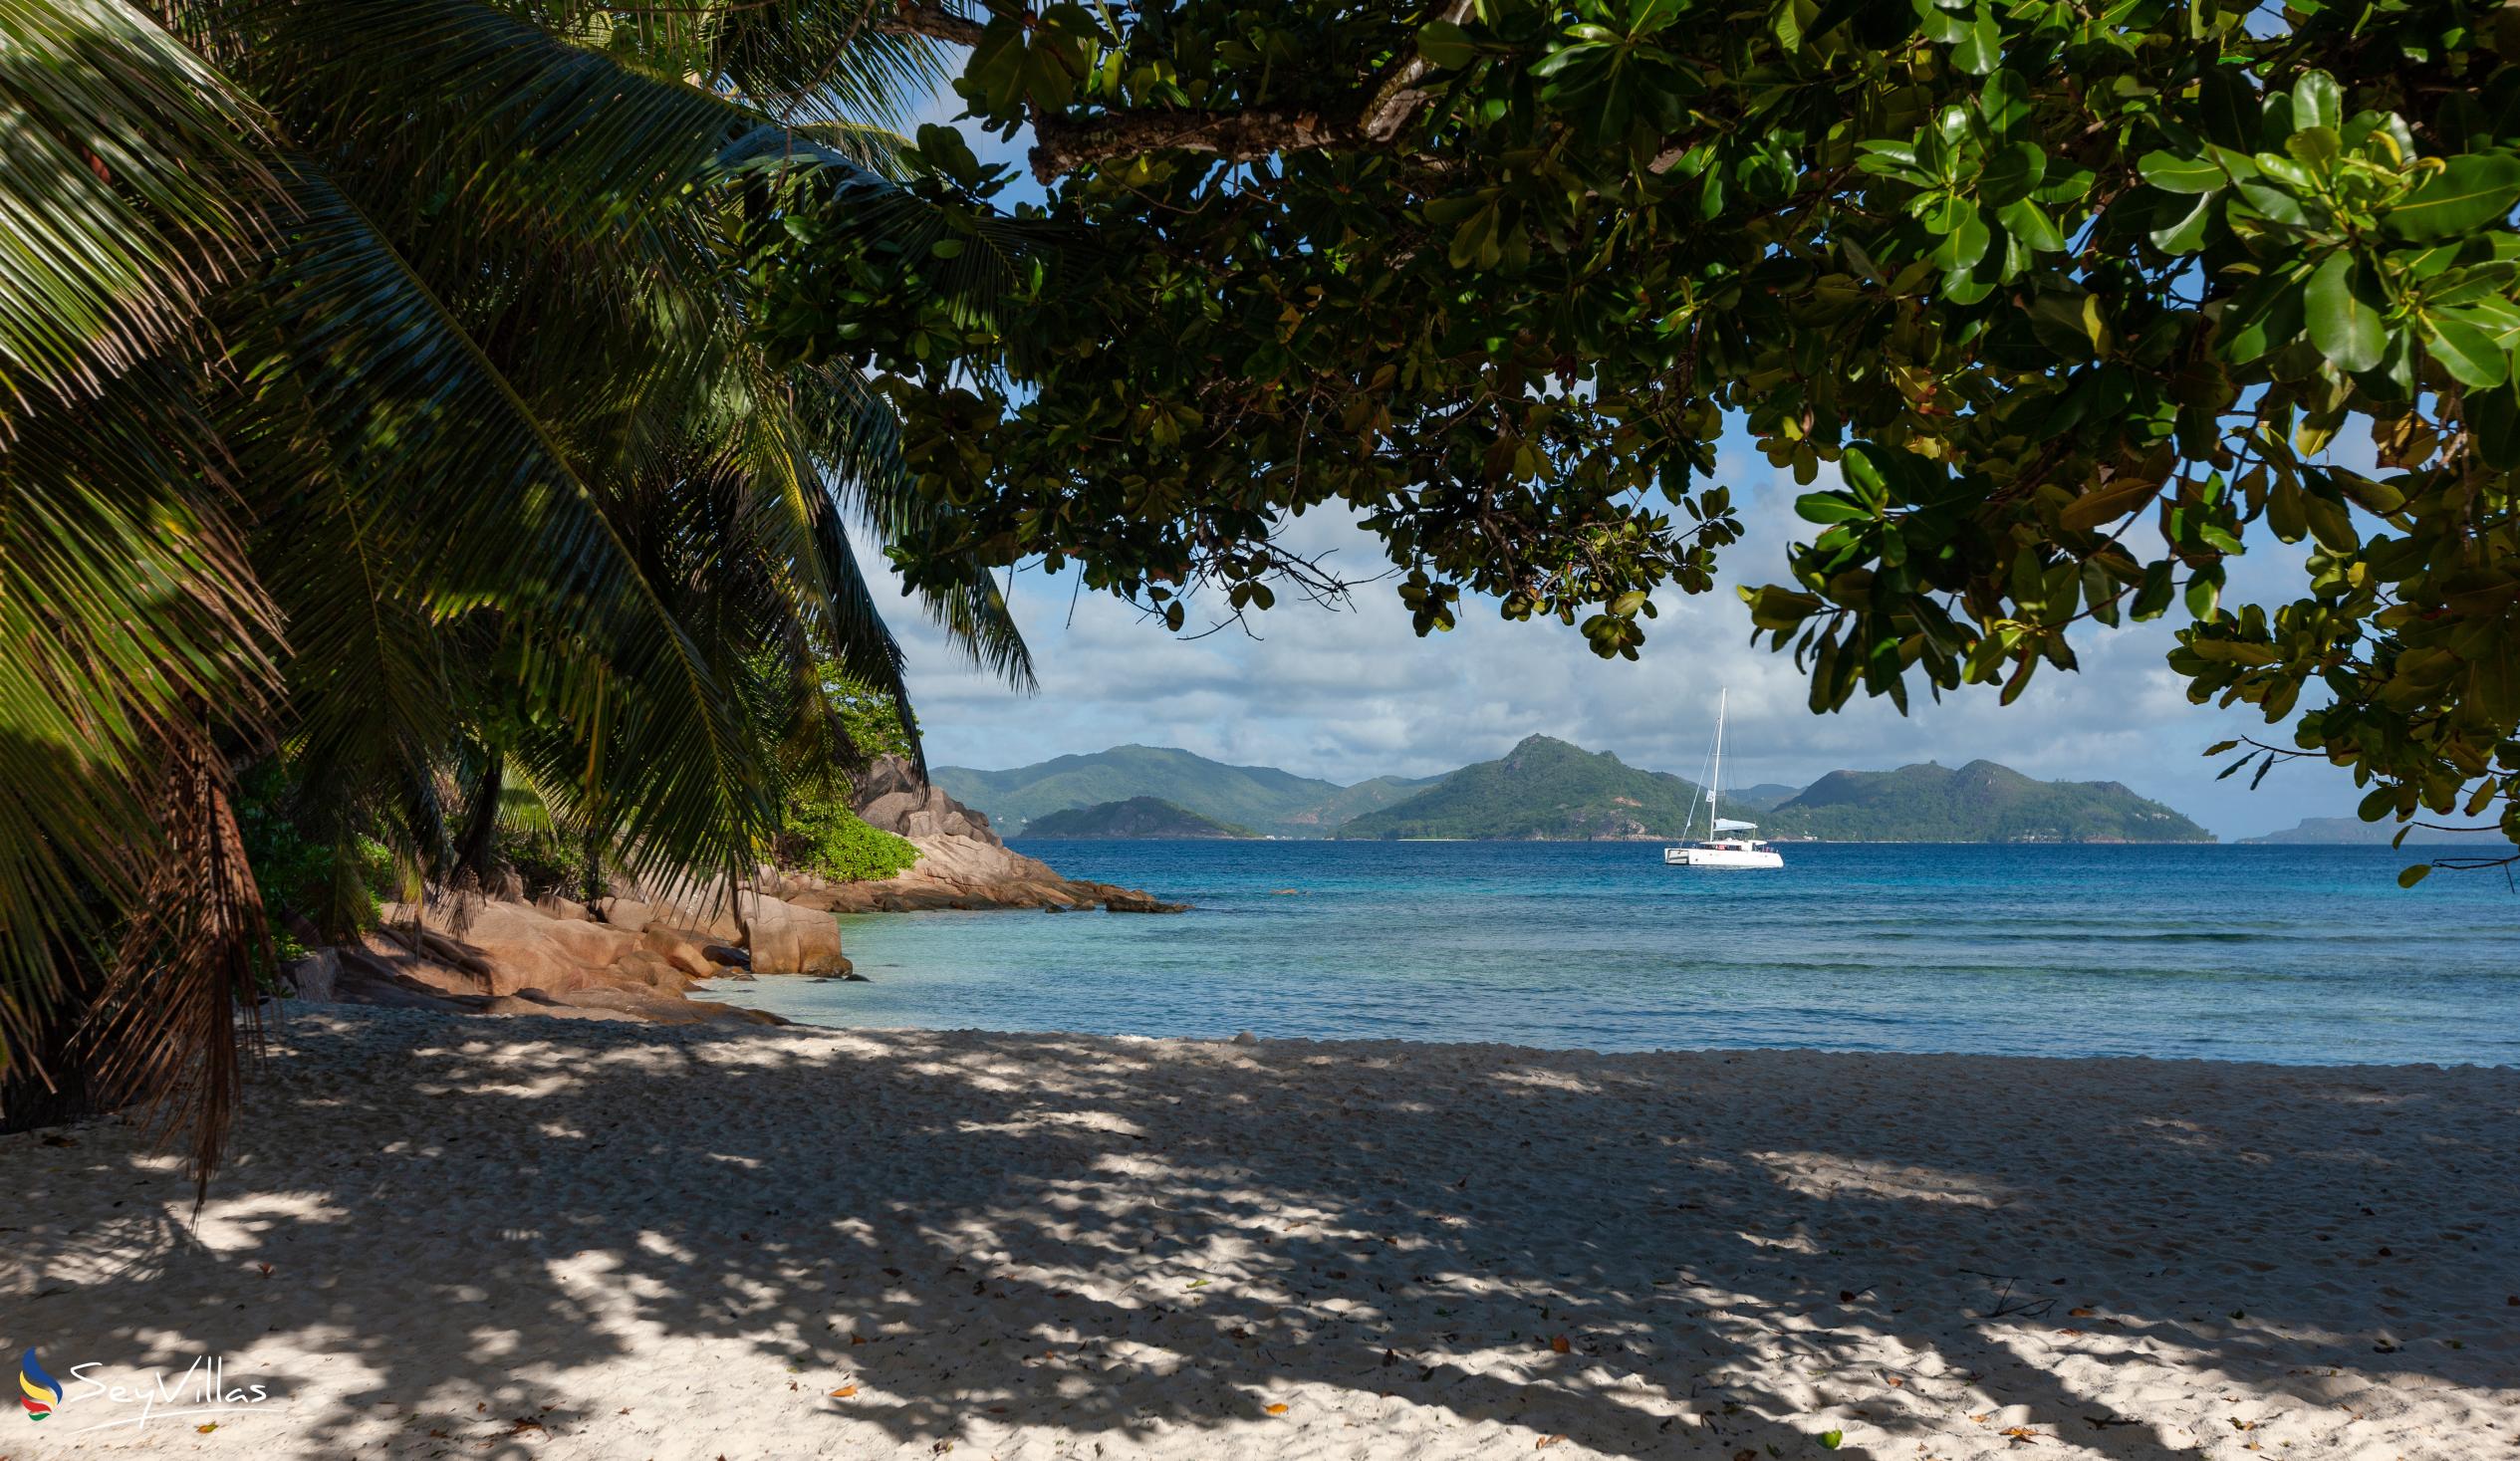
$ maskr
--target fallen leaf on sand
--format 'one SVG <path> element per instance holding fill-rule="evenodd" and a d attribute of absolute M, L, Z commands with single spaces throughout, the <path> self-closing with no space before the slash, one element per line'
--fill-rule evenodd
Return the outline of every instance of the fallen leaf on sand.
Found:
<path fill-rule="evenodd" d="M 1903 1378 L 1898 1376 L 1890 1376 L 1886 1379 L 1889 1386 L 1895 1387 L 1903 1386 Z"/>
<path fill-rule="evenodd" d="M 2016 1441 L 2040 1441 L 2050 1438 L 2025 1426 L 2013 1426 L 2003 1430 L 1998 1433 Z"/>
<path fill-rule="evenodd" d="M 1544 1435 L 1536 1442 L 1535 1449 L 1544 1449 L 1564 1441 L 1567 1437 L 1558 1434 Z"/>
<path fill-rule="evenodd" d="M 1992 1418 L 1990 1413 L 1973 1414 L 1968 1417 L 1972 1422 L 1982 1424 L 1986 1423 Z"/>
<path fill-rule="evenodd" d="M 511 1435 L 521 1435 L 531 1431 L 549 1434 L 547 1427 L 539 1420 L 528 1417 L 520 1417 L 511 1421 Z"/>
<path fill-rule="evenodd" d="M 209 1422 L 195 1426 L 197 1433 L 208 1434 L 218 1429 L 218 1422 Z"/>
<path fill-rule="evenodd" d="M 2091 1307 L 2077 1307 L 2069 1310 L 2069 1317 L 2078 1318 L 2088 1318 L 2093 1316 L 2095 1312 Z"/>
<path fill-rule="evenodd" d="M 1758 1461 L 1758 1454 L 1754 1449 L 1744 1448 L 1734 1454 L 1732 1461 Z"/>
<path fill-rule="evenodd" d="M 1287 1413 L 1289 1406 L 1282 1402 L 1274 1402 L 1264 1406 L 1264 1412 L 1273 1415 L 1279 1415 Z"/>
<path fill-rule="evenodd" d="M 865 1336 L 853 1335 L 850 1341 L 852 1345 L 864 1344 L 869 1342 Z"/>
<path fill-rule="evenodd" d="M 858 1386 L 853 1384 L 840 1387 L 829 1392 L 829 1397 L 836 1398 L 849 1398 L 858 1393 Z"/>
<path fill-rule="evenodd" d="M 1561 1334 L 1550 1339 L 1550 1346 L 1553 1351 L 1560 1354 L 1565 1354 L 1571 1352 L 1572 1344 L 1568 1336 Z"/>

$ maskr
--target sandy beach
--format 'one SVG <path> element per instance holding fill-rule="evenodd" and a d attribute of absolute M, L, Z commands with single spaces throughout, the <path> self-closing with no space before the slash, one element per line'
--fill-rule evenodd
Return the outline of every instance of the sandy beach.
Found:
<path fill-rule="evenodd" d="M 67 1396 L 46 1421 L 0 1416 L 0 1458 L 124 1453 L 249 1457 L 1154 1457 L 1821 1456 L 1998 1456 L 2412 1458 L 2520 1456 L 2520 1072 L 1748 1052 L 1611 1056 L 1478 1046 L 1168 1042 L 1042 1035 L 647 1027 L 336 1009 L 288 1020 L 240 1124 L 238 1151 L 197 1216 L 180 1170 L 116 1121 L 0 1138 L 0 1335 L 12 1356 L 33 1345 Z M 217 1362 L 222 1409 L 198 1412 L 199 1363 Z M 137 1403 L 154 1369 L 177 1398 Z"/>

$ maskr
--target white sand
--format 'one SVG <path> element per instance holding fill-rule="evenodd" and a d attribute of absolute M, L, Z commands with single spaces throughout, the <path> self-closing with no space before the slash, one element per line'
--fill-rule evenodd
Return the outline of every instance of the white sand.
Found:
<path fill-rule="evenodd" d="M 297 1017 L 242 1125 L 241 1150 L 196 1221 L 183 1177 L 113 1122 L 77 1127 L 75 1147 L 0 1137 L 0 1342 L 127 1385 L 208 1352 L 278 1397 L 258 1409 L 78 1433 L 137 1409 L 79 1394 L 48 1422 L 0 1414 L 0 1454 L 632 1458 L 966 1457 L 1817 1457 L 1830 1429 L 1851 1457 L 2520 1457 L 2520 1072 L 1742 1053 L 1631 1057 L 1395 1044 L 1238 1046 L 1042 1036 L 621 1027 L 371 1010 Z"/>

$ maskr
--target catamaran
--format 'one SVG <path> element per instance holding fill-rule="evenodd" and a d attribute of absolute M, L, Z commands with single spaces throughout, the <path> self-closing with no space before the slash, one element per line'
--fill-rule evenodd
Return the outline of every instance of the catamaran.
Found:
<path fill-rule="evenodd" d="M 1768 843 L 1745 837 L 1729 837 L 1725 834 L 1754 834 L 1757 825 L 1717 816 L 1727 691 L 1719 691 L 1718 715 L 1704 800 L 1709 820 L 1709 838 L 1698 841 L 1686 841 L 1663 849 L 1665 865 L 1717 869 L 1781 869 L 1784 864 L 1780 853 Z M 1684 840 L 1694 825 L 1694 807 L 1683 830 Z"/>

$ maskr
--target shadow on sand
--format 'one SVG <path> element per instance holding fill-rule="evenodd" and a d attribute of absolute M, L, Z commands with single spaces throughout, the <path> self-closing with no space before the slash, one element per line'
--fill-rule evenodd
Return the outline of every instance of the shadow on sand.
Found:
<path fill-rule="evenodd" d="M 1059 1037 L 649 1029 L 368 1011 L 296 1018 L 241 1123 L 238 1154 L 193 1222 L 182 1177 L 111 1125 L 85 1127 L 75 1149 L 0 1141 L 13 1273 L 0 1271 L 0 1339 L 126 1369 L 276 1345 L 310 1356 L 304 1372 L 262 1374 L 291 1396 L 284 1415 L 231 1425 L 235 1452 L 422 1456 L 925 1454 L 950 1441 L 971 1455 L 1258 1454 L 1319 1425 L 1308 1451 L 1381 1455 L 1393 1417 L 1462 1428 L 1466 1451 L 1654 1456 L 1820 1456 L 1819 1431 L 1844 1430 L 1843 1456 L 1982 1455 L 2034 1436 L 2040 1453 L 2154 1459 L 2247 1443 L 2235 1419 L 2304 1445 L 2382 1439 L 2420 1388 L 2520 1385 L 2518 1072 L 2370 1072 L 1766 1053 L 1613 1057 L 1486 1048 L 1163 1045 Z M 2460 1454 L 2449 1435 L 2406 1454 Z"/>

